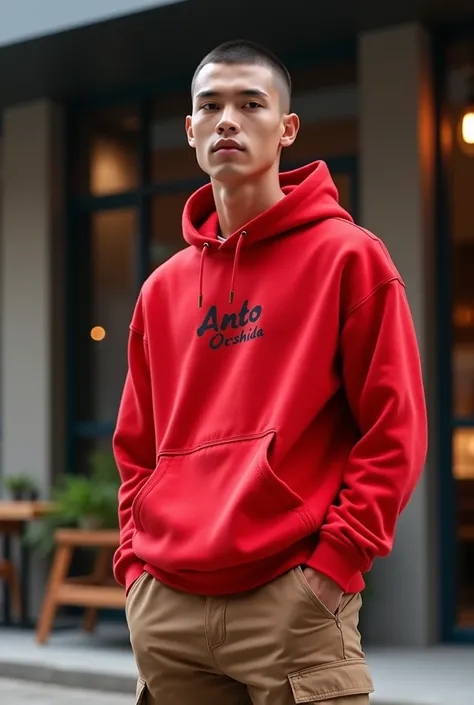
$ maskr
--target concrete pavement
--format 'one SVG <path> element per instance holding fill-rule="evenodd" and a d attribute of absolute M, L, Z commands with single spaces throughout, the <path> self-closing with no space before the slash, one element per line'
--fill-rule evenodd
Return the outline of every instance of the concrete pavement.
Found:
<path fill-rule="evenodd" d="M 76 690 L 48 684 L 30 683 L 31 682 L 0 679 L 0 701 L 2 705 L 110 705 L 132 705 L 134 698 L 130 695 L 123 695 L 115 693 L 107 694 L 95 691 Z"/>

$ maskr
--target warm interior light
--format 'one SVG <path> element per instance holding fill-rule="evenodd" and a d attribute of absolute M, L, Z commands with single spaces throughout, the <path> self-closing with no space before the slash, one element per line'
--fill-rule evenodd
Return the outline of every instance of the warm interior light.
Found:
<path fill-rule="evenodd" d="M 474 325 L 474 307 L 465 305 L 459 305 L 455 307 L 453 316 L 454 320 L 454 324 L 458 327 L 462 328 L 466 328 L 470 327 Z"/>
<path fill-rule="evenodd" d="M 101 341 L 105 338 L 106 334 L 106 332 L 104 328 L 100 326 L 96 326 L 91 329 L 90 334 L 91 339 L 97 342 Z"/>
<path fill-rule="evenodd" d="M 462 119 L 461 132 L 463 141 L 469 145 L 474 145 L 474 108 L 466 111 Z"/>

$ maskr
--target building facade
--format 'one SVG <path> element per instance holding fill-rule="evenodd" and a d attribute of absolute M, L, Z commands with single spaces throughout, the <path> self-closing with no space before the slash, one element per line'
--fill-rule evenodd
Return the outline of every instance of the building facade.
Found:
<path fill-rule="evenodd" d="M 41 21 L 27 11 L 28 0 L 18 0 L 12 13 L 0 20 L 0 64 L 12 68 L 0 83 L 1 129 L 1 283 L 0 374 L 1 475 L 27 471 L 35 476 L 45 497 L 56 475 L 80 470 L 92 449 L 109 449 L 125 373 L 128 324 L 140 285 L 153 269 L 185 245 L 180 224 L 182 206 L 191 192 L 205 181 L 185 140 L 184 117 L 189 111 L 189 84 L 193 68 L 206 51 L 237 33 L 267 44 L 286 61 L 294 81 L 294 108 L 303 123 L 297 142 L 285 155 L 284 168 L 323 158 L 330 166 L 343 205 L 364 225 L 384 240 L 406 283 L 422 355 L 430 419 L 430 449 L 425 474 L 400 521 L 392 556 L 375 564 L 363 619 L 366 636 L 372 643 L 422 645 L 443 641 L 474 641 L 474 215 L 474 138 L 465 117 L 471 96 L 468 72 L 474 72 L 474 27 L 466 16 L 459 31 L 452 15 L 383 17 L 350 18 L 337 1 L 328 17 L 311 19 L 297 0 L 286 32 L 266 27 L 272 4 L 262 0 L 260 14 L 245 0 L 231 36 L 214 12 L 214 2 L 205 3 L 209 14 L 203 23 L 202 4 L 97 0 L 75 9 L 48 0 Z"/>

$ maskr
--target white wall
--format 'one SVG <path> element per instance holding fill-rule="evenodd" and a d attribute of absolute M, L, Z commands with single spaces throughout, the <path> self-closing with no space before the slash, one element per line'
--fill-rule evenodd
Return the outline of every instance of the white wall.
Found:
<path fill-rule="evenodd" d="M 383 239 L 404 279 L 418 336 L 423 365 L 432 436 L 436 393 L 433 352 L 435 347 L 431 322 L 435 320 L 433 282 L 434 136 L 431 65 L 429 38 L 419 26 L 411 25 L 367 33 L 359 39 L 360 153 L 360 184 L 362 223 Z M 377 563 L 372 573 L 373 589 L 368 606 L 367 637 L 376 642 L 405 645 L 423 645 L 437 639 L 438 580 L 436 551 L 438 545 L 435 516 L 436 461 L 431 452 L 425 472 L 412 500 L 400 519 L 394 549 L 390 557 Z"/>
<path fill-rule="evenodd" d="M 79 3 L 65 0 L 15 0 L 11 2 L 3 0 L 0 4 L 0 46 L 26 40 L 35 37 L 50 34 L 83 25 L 90 24 L 119 16 L 137 12 L 183 0 L 83 0 Z"/>
<path fill-rule="evenodd" d="M 62 251 L 61 137 L 62 122 L 60 110 L 46 101 L 9 108 L 3 115 L 3 148 L 1 234 L 1 273 L 0 334 L 2 345 L 0 372 L 2 436 L 0 469 L 3 475 L 27 473 L 37 481 L 43 497 L 48 496 L 48 489 L 59 457 L 64 436 L 63 373 L 63 332 L 61 328 L 63 297 L 56 294 L 62 289 L 60 272 L 64 269 Z M 37 605 L 40 595 L 37 591 L 35 596 Z"/>

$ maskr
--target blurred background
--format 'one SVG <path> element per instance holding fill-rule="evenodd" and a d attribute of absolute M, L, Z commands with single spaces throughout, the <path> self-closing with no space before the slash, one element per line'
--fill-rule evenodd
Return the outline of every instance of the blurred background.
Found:
<path fill-rule="evenodd" d="M 433 645 L 474 644 L 474 10 L 472 0 L 400 0 L 396 3 L 336 0 L 329 4 L 299 0 L 280 6 L 269 0 L 241 0 L 229 6 L 213 0 L 144 1 L 124 0 L 43 1 L 17 0 L 0 7 L 0 444 L 0 537 L 4 551 L 0 567 L 3 619 L 14 639 L 33 638 L 42 612 L 42 642 L 58 629 L 56 617 L 78 621 L 86 608 L 91 632 L 97 617 L 108 624 L 124 623 L 121 594 L 88 592 L 79 578 L 85 572 L 104 587 L 116 536 L 115 515 L 116 477 L 111 454 L 111 439 L 126 370 L 128 324 L 140 286 L 152 270 L 184 246 L 180 217 L 186 197 L 206 182 L 185 139 L 184 118 L 190 111 L 190 79 L 198 61 L 221 41 L 243 37 L 268 45 L 287 64 L 294 82 L 293 108 L 303 121 L 297 143 L 284 154 L 283 168 L 292 168 L 320 158 L 329 164 L 341 201 L 359 223 L 382 237 L 405 280 L 422 353 L 430 420 L 430 449 L 426 472 L 400 523 L 393 553 L 372 570 L 361 620 L 367 645 L 424 649 Z M 63 547 L 63 569 L 78 578 L 76 590 L 60 599 L 48 581 L 59 544 Z M 77 534 L 56 537 L 57 529 L 72 529 Z"/>

